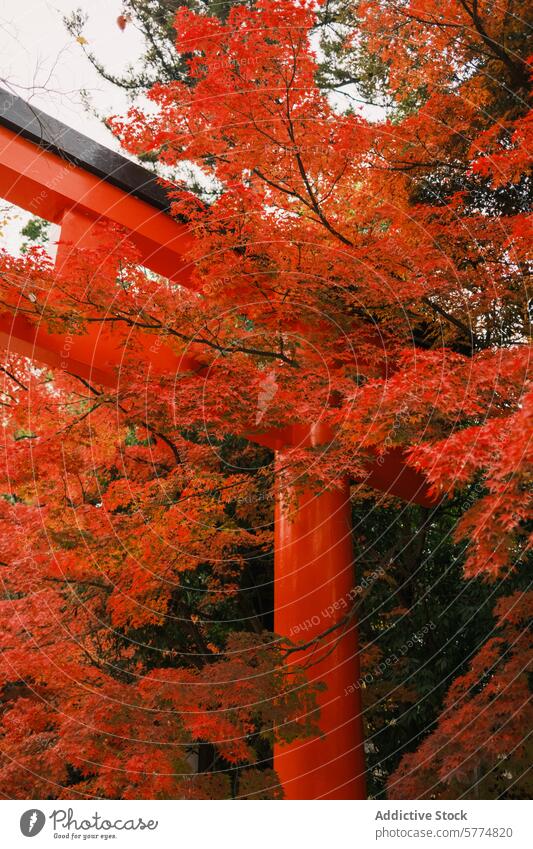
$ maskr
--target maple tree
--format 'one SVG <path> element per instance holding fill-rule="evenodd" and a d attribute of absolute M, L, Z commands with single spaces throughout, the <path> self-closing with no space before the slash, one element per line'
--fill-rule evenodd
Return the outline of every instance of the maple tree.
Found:
<path fill-rule="evenodd" d="M 464 577 L 504 588 L 496 610 L 498 634 L 487 639 L 448 689 L 435 730 L 404 758 L 388 781 L 391 795 L 451 794 L 479 768 L 491 771 L 502 756 L 524 759 L 525 677 L 530 650 L 523 635 L 531 598 L 513 584 L 529 546 L 527 486 L 531 466 L 528 319 L 525 280 L 528 257 L 528 72 L 521 21 L 525 3 L 489 19 L 477 3 L 355 3 L 351 9 L 353 29 L 342 45 L 347 57 L 363 49 L 395 108 L 385 121 L 372 121 L 352 109 L 342 113 L 317 81 L 321 65 L 309 41 L 318 21 L 314 3 L 262 0 L 252 6 L 234 6 L 223 19 L 180 8 L 175 16 L 176 54 L 188 77 L 154 84 L 149 94 L 153 107 L 109 122 L 127 150 L 170 167 L 191 162 L 203 173 L 213 199 L 207 205 L 184 186 L 171 185 L 172 213 L 186 221 L 195 236 L 188 258 L 194 270 L 188 290 L 146 272 L 119 230 L 102 226 L 99 248 L 76 250 L 60 274 L 36 247 L 19 259 L 3 255 L 0 282 L 3 304 L 46 322 L 54 331 L 81 332 L 92 323 L 112 323 L 124 349 L 116 391 L 12 357 L 3 365 L 5 472 L 0 518 L 7 543 L 2 556 L 2 788 L 10 796 L 200 797 L 280 795 L 268 758 L 271 742 L 314 732 L 299 719 L 316 696 L 300 671 L 283 663 L 287 647 L 273 636 L 267 598 L 250 604 L 268 578 L 272 515 L 272 456 L 235 434 L 321 420 L 336 433 L 330 445 L 291 451 L 291 473 L 316 486 L 333 486 L 342 474 L 355 479 L 355 504 L 368 504 L 364 461 L 400 447 L 443 498 L 475 488 L 475 497 L 463 500 L 454 533 L 467 544 Z M 166 376 L 139 369 L 139 331 L 199 363 L 199 370 Z M 365 663 L 370 670 L 384 653 L 369 645 Z M 420 697 L 406 686 L 396 696 L 407 703 Z"/>
<path fill-rule="evenodd" d="M 497 781 L 499 770 L 527 793 L 531 748 L 524 736 L 524 727 L 530 727 L 532 717 L 530 692 L 527 675 L 524 671 L 531 649 L 528 629 L 531 613 L 532 593 L 522 590 L 500 600 L 495 609 L 497 617 L 495 633 L 474 656 L 467 672 L 456 679 L 448 690 L 436 730 L 428 736 L 414 754 L 407 755 L 389 779 L 389 798 L 454 798 L 462 794 L 465 786 L 472 786 L 474 798 L 497 797 L 503 792 Z"/>

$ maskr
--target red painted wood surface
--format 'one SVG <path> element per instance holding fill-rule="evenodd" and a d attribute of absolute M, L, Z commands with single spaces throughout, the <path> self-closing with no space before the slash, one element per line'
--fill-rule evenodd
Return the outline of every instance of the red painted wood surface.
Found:
<path fill-rule="evenodd" d="M 62 224 L 65 213 L 72 209 L 86 214 L 94 221 L 105 219 L 113 222 L 129 231 L 129 237 L 140 253 L 141 263 L 154 271 L 186 286 L 190 284 L 191 269 L 186 255 L 194 236 L 187 227 L 161 211 L 52 153 L 0 126 L 0 196 L 34 214 L 57 224 Z"/>

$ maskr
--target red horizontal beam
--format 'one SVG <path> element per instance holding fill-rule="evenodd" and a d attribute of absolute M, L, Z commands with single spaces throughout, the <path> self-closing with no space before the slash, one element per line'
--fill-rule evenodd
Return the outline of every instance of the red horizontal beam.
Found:
<path fill-rule="evenodd" d="M 108 220 L 128 230 L 128 237 L 139 251 L 141 264 L 162 275 L 185 286 L 190 286 L 192 268 L 187 258 L 193 237 L 188 227 L 147 203 L 49 151 L 39 147 L 8 129 L 0 126 L 0 196 L 35 215 L 60 225 L 66 211 L 75 208 L 86 213 L 96 220 Z"/>
<path fill-rule="evenodd" d="M 3 312 L 0 316 L 0 347 L 11 353 L 22 355 L 51 367 L 111 388 L 118 388 L 121 364 L 124 360 L 123 337 L 113 334 L 106 325 L 95 325 L 83 333 L 49 333 L 42 323 L 36 324 L 20 313 Z M 139 333 L 135 335 L 135 344 L 139 351 L 139 358 L 145 368 L 159 375 L 194 371 L 198 372 L 203 368 L 194 357 L 175 354 L 169 347 L 158 344 L 157 337 Z"/>

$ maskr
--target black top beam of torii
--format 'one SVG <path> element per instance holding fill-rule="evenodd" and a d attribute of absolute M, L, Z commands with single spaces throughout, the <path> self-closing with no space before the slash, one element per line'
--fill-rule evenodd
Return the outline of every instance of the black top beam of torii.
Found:
<path fill-rule="evenodd" d="M 110 183 L 128 194 L 132 195 L 161 210 L 168 211 L 170 204 L 168 196 L 156 177 L 152 172 L 54 118 L 4 88 L 0 87 L 0 125 L 21 136 L 39 147 L 47 150 Z"/>

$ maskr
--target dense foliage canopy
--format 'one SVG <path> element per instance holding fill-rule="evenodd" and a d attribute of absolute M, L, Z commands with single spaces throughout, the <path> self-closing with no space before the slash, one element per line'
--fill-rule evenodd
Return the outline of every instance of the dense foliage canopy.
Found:
<path fill-rule="evenodd" d="M 175 3 L 173 71 L 149 88 L 150 109 L 138 107 L 109 122 L 127 150 L 175 169 L 182 161 L 196 165 L 210 202 L 184 185 L 172 187 L 173 211 L 194 232 L 192 286 L 187 289 L 147 273 L 121 233 L 103 225 L 100 249 L 78 250 L 60 275 L 39 247 L 0 261 L 1 301 L 70 334 L 110 321 L 125 350 L 116 391 L 11 356 L 2 367 L 5 460 L 0 515 L 4 540 L 1 570 L 2 793 L 17 797 L 269 797 L 281 794 L 270 763 L 272 742 L 314 731 L 297 719 L 316 696 L 294 665 L 285 667 L 287 644 L 272 634 L 272 454 L 241 436 L 259 424 L 274 428 L 319 421 L 330 424 L 336 436 L 330 445 L 292 451 L 291 472 L 318 487 L 333 486 L 342 474 L 352 478 L 364 656 L 364 690 L 371 791 L 401 798 L 524 794 L 528 755 L 523 730 L 531 720 L 527 675 L 531 652 L 526 623 L 531 612 L 524 561 L 530 545 L 527 496 L 531 462 L 527 276 L 529 237 L 529 82 L 525 2 L 407 0 L 317 4 L 283 0 L 229 6 L 219 17 Z M 382 457 L 394 446 L 405 450 L 411 464 L 424 471 L 441 500 L 434 510 L 406 506 L 364 485 L 364 457 Z M 194 355 L 201 369 L 163 377 L 139 366 L 138 332 L 182 355 Z M 378 114 L 357 107 L 358 100 L 374 101 Z"/>

